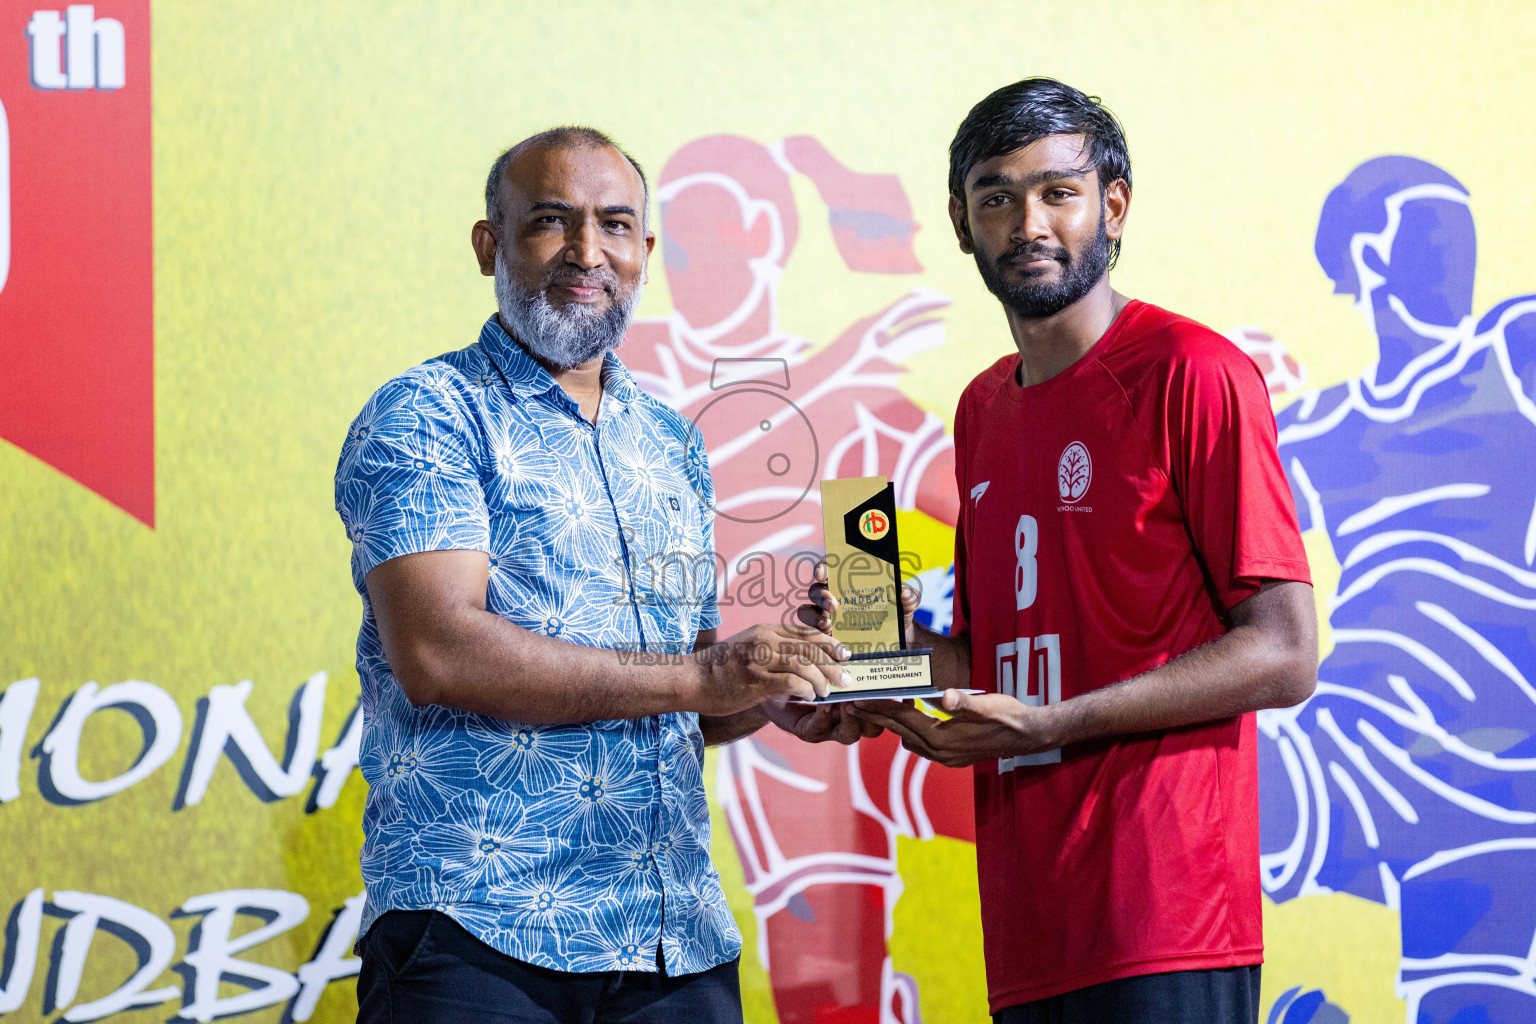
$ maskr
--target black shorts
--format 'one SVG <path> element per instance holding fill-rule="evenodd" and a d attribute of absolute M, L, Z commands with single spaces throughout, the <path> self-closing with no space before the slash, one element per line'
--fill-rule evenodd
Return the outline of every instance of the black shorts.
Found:
<path fill-rule="evenodd" d="M 422 910 L 387 912 L 376 921 L 361 941 L 362 964 L 358 982 L 359 1024 L 658 1024 L 679 1024 L 696 1021 L 742 1024 L 737 960 L 700 973 L 671 977 L 659 972 L 616 971 L 587 973 L 560 972 L 521 962 L 485 945 L 446 914 Z"/>
<path fill-rule="evenodd" d="M 1260 965 L 1216 969 L 1183 971 L 1143 975 L 1098 984 L 1049 998 L 1008 1007 L 993 1016 L 994 1024 L 1228 1024 L 1256 1024 L 1259 1015 Z"/>

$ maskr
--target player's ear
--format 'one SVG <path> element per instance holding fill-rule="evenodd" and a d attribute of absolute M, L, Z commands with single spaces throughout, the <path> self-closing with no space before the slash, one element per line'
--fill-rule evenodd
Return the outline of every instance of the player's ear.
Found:
<path fill-rule="evenodd" d="M 949 197 L 948 210 L 961 252 L 969 255 L 975 251 L 969 227 L 966 203 L 952 195 Z"/>
<path fill-rule="evenodd" d="M 649 284 L 648 270 L 649 266 L 649 260 L 654 250 L 657 238 L 654 232 L 647 231 L 644 237 L 645 255 L 644 253 L 642 268 L 642 284 Z"/>
<path fill-rule="evenodd" d="M 1123 234 L 1131 197 L 1129 187 L 1123 179 L 1116 179 L 1105 188 L 1103 196 L 1105 228 L 1106 237 L 1112 240 L 1120 239 Z"/>

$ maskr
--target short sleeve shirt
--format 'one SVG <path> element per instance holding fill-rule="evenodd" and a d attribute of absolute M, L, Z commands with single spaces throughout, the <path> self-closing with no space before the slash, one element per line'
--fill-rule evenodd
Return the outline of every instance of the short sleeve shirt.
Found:
<path fill-rule="evenodd" d="M 492 317 L 475 344 L 408 370 L 376 392 L 350 427 L 336 474 L 336 505 L 353 545 L 352 574 L 365 609 L 357 647 L 363 718 L 360 763 L 368 784 L 362 862 L 367 897 L 360 935 L 386 910 L 435 908 L 449 914 L 485 943 L 518 960 L 561 971 L 657 970 L 658 943 L 670 973 L 699 972 L 738 956 L 741 939 L 709 859 L 710 827 L 702 775 L 703 741 L 695 713 L 568 725 L 534 725 L 409 702 L 389 669 L 364 581 L 380 562 L 411 553 L 458 549 L 488 553 L 487 610 L 523 628 L 570 643 L 636 653 L 683 653 L 691 650 L 699 631 L 716 627 L 712 486 L 702 441 L 690 422 L 642 392 L 616 357 L 607 357 L 597 423 L 587 422 L 570 396 Z"/>
<path fill-rule="evenodd" d="M 1087 355 L 1056 377 L 1026 389 L 1017 383 L 1018 356 L 1002 359 L 968 386 L 956 415 L 957 473 L 962 509 L 957 538 L 955 634 L 969 633 L 974 688 L 1011 694 L 1029 705 L 1053 704 L 1145 672 L 1223 634 L 1228 612 L 1268 579 L 1310 581 L 1289 489 L 1276 456 L 1275 425 L 1262 378 L 1247 356 L 1215 332 L 1149 304 L 1132 301 Z M 1253 715 L 1159 733 L 1103 739 L 975 767 L 978 858 L 990 999 L 993 1010 L 1137 974 L 1254 964 L 1262 960 L 1256 745 Z"/>

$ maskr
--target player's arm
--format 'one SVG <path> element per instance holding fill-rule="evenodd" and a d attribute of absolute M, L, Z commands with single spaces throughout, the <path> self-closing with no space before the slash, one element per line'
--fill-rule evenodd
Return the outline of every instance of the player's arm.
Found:
<path fill-rule="evenodd" d="M 941 703 L 951 719 L 940 722 L 909 705 L 886 701 L 857 703 L 855 714 L 901 735 L 907 749 L 949 766 L 964 766 L 987 760 L 1029 754 L 1105 737 L 1157 732 L 1231 717 L 1266 708 L 1293 706 L 1312 694 L 1317 674 L 1317 626 L 1311 586 L 1305 583 L 1266 579 L 1256 592 L 1232 608 L 1228 633 L 1149 672 L 1050 706 L 1028 706 L 1004 694 L 973 695 L 948 689 Z"/>
<path fill-rule="evenodd" d="M 1056 705 L 1054 719 L 1044 725 L 1061 738 L 1042 749 L 1104 736 L 1157 731 L 1233 717 L 1260 709 L 1294 706 L 1312 695 L 1317 679 L 1317 623 L 1312 587 L 1299 581 L 1265 580 L 1257 591 L 1230 610 L 1231 627 L 1224 635 L 1152 671 Z"/>
<path fill-rule="evenodd" d="M 485 610 L 489 556 L 479 550 L 449 550 L 407 554 L 378 564 L 364 578 L 383 646 L 395 678 L 414 706 L 437 705 L 528 723 L 565 723 L 634 718 L 679 710 L 713 716 L 734 716 L 773 698 L 819 696 L 841 682 L 838 643 L 811 630 L 787 626 L 755 626 L 698 654 L 638 659 L 624 652 L 582 646 L 538 635 Z"/>
<path fill-rule="evenodd" d="M 911 622 L 912 609 L 915 605 L 915 596 L 909 599 L 908 595 L 914 595 L 910 588 L 904 588 L 904 614 L 908 621 L 909 647 L 932 647 L 931 664 L 933 684 L 938 689 L 969 688 L 971 676 L 971 654 L 968 634 L 948 635 L 939 634 Z"/>

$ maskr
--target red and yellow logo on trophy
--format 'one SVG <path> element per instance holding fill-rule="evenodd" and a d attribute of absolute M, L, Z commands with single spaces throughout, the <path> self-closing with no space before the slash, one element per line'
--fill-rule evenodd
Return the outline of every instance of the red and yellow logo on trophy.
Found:
<path fill-rule="evenodd" d="M 859 518 L 859 528 L 862 535 L 871 540 L 880 540 L 887 534 L 890 528 L 890 520 L 886 513 L 878 509 L 869 509 Z"/>

